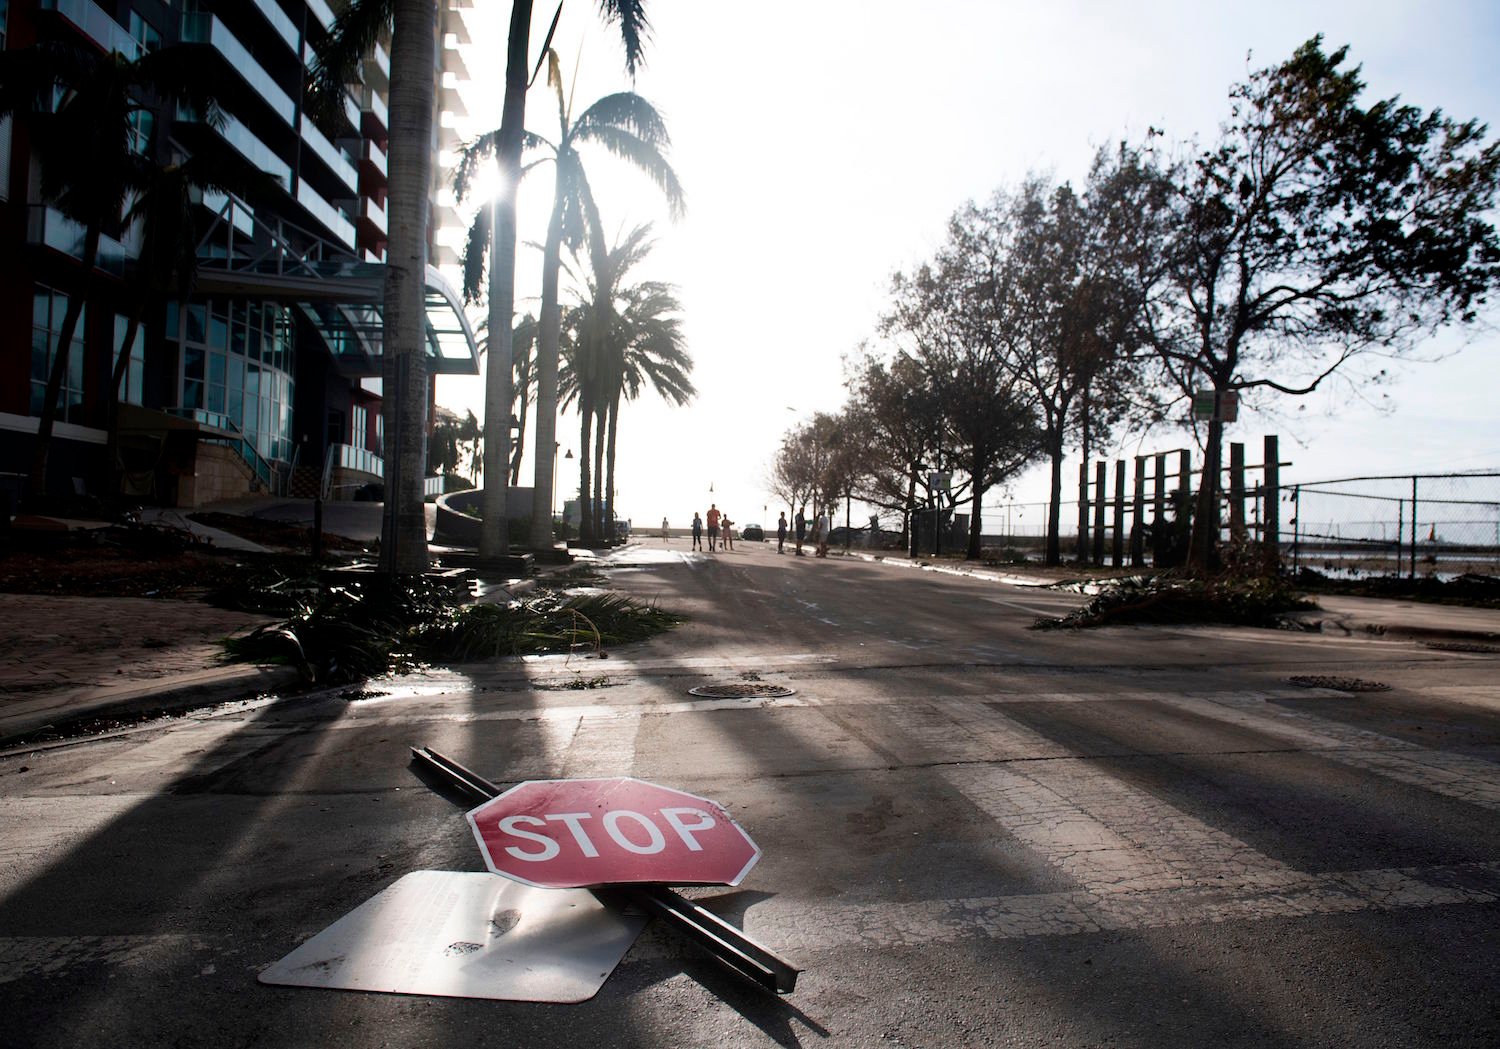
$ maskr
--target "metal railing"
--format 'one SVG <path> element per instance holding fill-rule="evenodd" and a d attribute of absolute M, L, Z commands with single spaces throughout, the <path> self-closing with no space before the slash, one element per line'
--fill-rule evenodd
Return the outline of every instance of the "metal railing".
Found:
<path fill-rule="evenodd" d="M 372 451 L 346 444 L 332 444 L 327 449 L 319 491 L 322 499 L 331 500 L 335 488 L 361 488 L 364 484 L 347 484 L 335 486 L 333 480 L 336 468 L 360 472 L 384 480 L 385 474 L 383 458 Z M 444 477 L 440 476 L 424 477 L 423 490 L 424 497 L 433 497 L 443 494 Z"/>
<path fill-rule="evenodd" d="M 227 414 L 203 409 L 169 408 L 163 410 L 168 414 L 193 420 L 206 426 L 225 432 L 232 436 L 225 438 L 210 437 L 206 440 L 232 448 L 238 452 L 245 463 L 271 494 L 285 497 L 292 472 L 289 464 L 269 459 L 260 452 L 255 443 Z"/>

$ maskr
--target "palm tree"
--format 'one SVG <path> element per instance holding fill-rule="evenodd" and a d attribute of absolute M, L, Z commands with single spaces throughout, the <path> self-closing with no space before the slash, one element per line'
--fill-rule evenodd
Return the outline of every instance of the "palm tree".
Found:
<path fill-rule="evenodd" d="M 648 388 L 680 408 L 697 394 L 691 381 L 692 361 L 686 351 L 680 321 L 681 305 L 671 285 L 658 282 L 646 282 L 624 292 L 625 306 L 619 310 L 619 322 L 610 345 L 610 366 L 606 368 L 607 436 L 604 518 L 607 539 L 614 540 L 614 509 L 616 442 L 621 400 L 634 401 Z"/>
<path fill-rule="evenodd" d="M 496 153 L 504 183 L 511 191 L 503 195 L 496 208 L 496 236 L 493 250 L 500 309 L 513 310 L 516 231 L 516 199 L 514 188 L 520 183 L 523 143 L 525 96 L 528 85 L 528 51 L 532 0 L 513 0 L 507 52 L 506 84 Z M 552 546 L 552 472 L 554 468 L 558 385 L 558 336 L 560 320 L 554 269 L 553 296 L 548 310 L 545 289 L 537 365 L 538 403 L 531 545 L 539 549 Z M 632 78 L 641 60 L 648 26 L 644 11 L 644 0 L 599 0 L 600 13 L 606 22 L 619 24 L 627 69 Z M 508 366 L 487 372 L 486 411 L 506 405 L 501 376 L 510 374 Z M 543 47 L 547 51 L 561 11 L 560 3 Z M 511 348 L 502 338 L 501 359 L 509 362 Z"/>
<path fill-rule="evenodd" d="M 104 231 L 119 224 L 127 202 L 147 188 L 154 165 L 149 155 L 134 148 L 134 129 L 140 114 L 155 107 L 144 99 L 175 100 L 200 111 L 212 125 L 222 123 L 210 72 L 194 49 L 168 47 L 131 60 L 117 52 L 105 55 L 86 47 L 48 40 L 17 51 L 0 52 L 0 117 L 13 116 L 29 128 L 40 171 L 40 196 L 84 228 L 81 286 L 69 298 L 49 369 L 27 483 L 27 499 L 36 503 L 45 497 L 47 464 L 59 396 L 76 327 L 90 289 Z"/>
<path fill-rule="evenodd" d="M 648 387 L 679 406 L 697 393 L 689 378 L 693 364 L 685 349 L 678 315 L 682 309 L 672 286 L 655 280 L 629 286 L 624 281 L 630 270 L 650 253 L 649 224 L 634 229 L 612 249 L 591 251 L 592 272 L 584 279 L 584 301 L 570 313 L 569 370 L 562 385 L 570 400 L 579 401 L 583 453 L 580 498 L 587 537 L 613 539 L 613 497 L 619 409 L 622 400 L 634 400 Z M 593 494 L 589 495 L 589 450 L 593 450 Z"/>
<path fill-rule="evenodd" d="M 542 301 L 537 360 L 538 406 L 531 544 L 542 549 L 552 543 L 551 494 L 557 400 L 557 365 L 561 325 L 558 290 L 563 242 L 574 248 L 587 238 L 590 245 L 602 245 L 597 209 L 578 147 L 590 143 L 601 147 L 641 169 L 662 191 L 675 218 L 684 209 L 682 188 L 664 153 L 670 139 L 661 115 L 647 100 L 629 91 L 604 96 L 574 118 L 570 98 L 564 93 L 560 65 L 555 51 L 547 51 L 548 85 L 554 89 L 558 107 L 559 135 L 556 144 L 529 132 L 524 137 L 529 148 L 546 151 L 555 163 L 554 201 L 543 251 Z M 500 279 L 505 259 L 502 242 L 493 235 L 506 221 L 498 203 L 491 224 L 491 258 L 500 262 L 490 267 L 490 325 L 497 330 L 513 309 Z M 472 183 L 481 163 L 502 152 L 503 126 L 466 147 L 454 184 L 461 195 Z M 487 478 L 484 516 L 487 523 L 483 534 L 498 545 L 503 531 L 503 496 Z M 492 406 L 509 416 L 510 392 L 501 388 L 498 401 L 493 378 L 487 385 L 487 419 Z M 470 251 L 483 240 L 477 235 L 477 224 L 470 234 Z M 493 480 L 496 488 L 504 484 L 503 475 Z M 474 267 L 468 262 L 465 279 Z"/>

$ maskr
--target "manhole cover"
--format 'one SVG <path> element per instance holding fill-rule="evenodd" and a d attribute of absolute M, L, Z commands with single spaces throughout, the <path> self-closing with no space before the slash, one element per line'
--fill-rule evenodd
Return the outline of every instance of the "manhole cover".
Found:
<path fill-rule="evenodd" d="M 735 683 L 731 684 L 716 684 L 699 686 L 689 690 L 689 695 L 711 698 L 739 698 L 743 699 L 764 698 L 777 698 L 795 695 L 795 690 L 784 686 L 762 683 Z"/>
<path fill-rule="evenodd" d="M 1353 693 L 1381 692 L 1390 690 L 1391 686 L 1384 683 L 1356 678 L 1322 675 L 1299 675 L 1289 678 L 1290 683 L 1309 688 L 1321 688 Z"/>

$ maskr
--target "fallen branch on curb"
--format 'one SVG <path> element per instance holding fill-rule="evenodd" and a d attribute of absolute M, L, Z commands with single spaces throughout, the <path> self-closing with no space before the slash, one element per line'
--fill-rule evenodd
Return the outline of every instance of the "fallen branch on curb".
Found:
<path fill-rule="evenodd" d="M 1291 588 L 1285 581 L 1275 577 L 1223 577 L 1207 579 L 1165 576 L 1138 576 L 1102 583 L 1096 595 L 1087 604 L 1061 617 L 1043 617 L 1033 621 L 1032 629 L 1078 628 L 1132 624 L 1219 624 L 1264 627 L 1289 626 L 1288 613 L 1317 609 L 1318 605 Z"/>

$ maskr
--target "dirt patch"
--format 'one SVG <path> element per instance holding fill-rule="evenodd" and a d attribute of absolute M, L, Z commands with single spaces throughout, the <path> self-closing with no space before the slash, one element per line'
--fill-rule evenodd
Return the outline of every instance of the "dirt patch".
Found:
<path fill-rule="evenodd" d="M 299 553 L 310 553 L 313 533 L 309 527 L 251 517 L 215 512 L 197 512 L 189 515 L 189 519 L 204 526 L 220 530 L 261 545 Z M 325 531 L 323 537 L 323 549 L 332 551 L 361 552 L 368 550 L 366 544 Z"/>
<path fill-rule="evenodd" d="M 267 566 L 306 560 L 284 555 L 254 555 L 218 550 L 206 543 L 198 542 L 182 530 L 133 526 L 110 526 L 62 531 L 12 531 L 7 548 L 0 550 L 0 592 L 91 597 L 131 597 L 201 599 L 212 593 L 231 592 L 266 571 Z"/>

